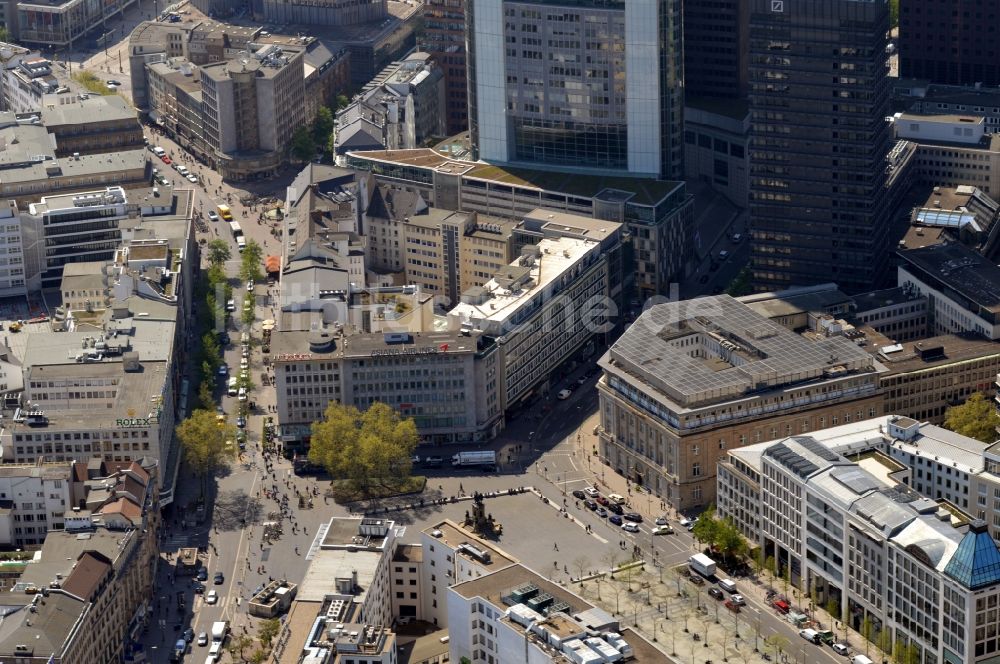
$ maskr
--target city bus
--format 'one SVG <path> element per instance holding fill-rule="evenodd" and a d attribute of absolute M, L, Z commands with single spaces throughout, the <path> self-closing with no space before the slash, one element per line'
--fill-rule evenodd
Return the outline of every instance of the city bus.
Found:
<path fill-rule="evenodd" d="M 223 220 L 228 221 L 233 221 L 233 216 L 230 209 L 228 205 L 223 204 L 219 204 L 217 207 L 219 214 Z"/>
<path fill-rule="evenodd" d="M 233 237 L 237 239 L 243 236 L 243 232 L 241 227 L 239 223 L 232 219 L 229 223 Z"/>

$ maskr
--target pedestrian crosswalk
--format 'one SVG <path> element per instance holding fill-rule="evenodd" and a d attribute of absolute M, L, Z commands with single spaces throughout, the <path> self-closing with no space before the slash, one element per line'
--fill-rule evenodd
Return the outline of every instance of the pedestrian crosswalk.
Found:
<path fill-rule="evenodd" d="M 168 551 L 173 551 L 190 546 L 191 535 L 187 534 L 174 534 L 164 540 L 161 550 Z"/>

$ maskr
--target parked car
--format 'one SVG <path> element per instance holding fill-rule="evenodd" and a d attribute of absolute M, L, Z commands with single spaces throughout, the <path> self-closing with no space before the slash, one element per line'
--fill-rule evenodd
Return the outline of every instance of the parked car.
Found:
<path fill-rule="evenodd" d="M 632 522 L 624 522 L 622 525 L 622 529 L 628 532 L 635 533 L 640 532 L 640 528 L 636 523 Z"/>
<path fill-rule="evenodd" d="M 599 495 L 599 491 L 591 486 L 584 489 L 584 493 L 591 497 L 595 497 Z"/>
<path fill-rule="evenodd" d="M 708 589 L 707 592 L 710 596 L 718 600 L 724 600 L 724 594 L 718 588 L 713 586 Z"/>
<path fill-rule="evenodd" d="M 170 157 L 166 155 L 165 155 L 161 157 L 161 160 L 164 164 L 169 165 L 173 162 L 172 161 Z"/>
<path fill-rule="evenodd" d="M 608 518 L 609 522 L 615 525 L 619 526 L 623 524 L 623 521 L 621 517 L 617 515 L 613 515 Z"/>
<path fill-rule="evenodd" d="M 772 602 L 772 607 L 782 614 L 788 614 L 791 608 L 790 605 L 786 600 L 778 599 Z"/>
<path fill-rule="evenodd" d="M 557 393 L 557 398 L 561 400 L 566 400 L 571 396 L 572 392 L 570 389 L 562 389 Z"/>
<path fill-rule="evenodd" d="M 690 572 L 688 576 L 689 580 L 694 584 L 700 586 L 705 583 L 705 579 L 700 575 L 694 572 Z"/>
<path fill-rule="evenodd" d="M 241 429 L 245 428 L 247 424 L 247 419 L 241 415 L 236 418 L 236 423 L 237 427 Z"/>
<path fill-rule="evenodd" d="M 598 503 L 592 500 L 587 500 L 583 503 L 587 509 L 593 510 L 597 510 L 599 507 Z"/>
<path fill-rule="evenodd" d="M 608 510 L 618 515 L 623 515 L 624 511 L 621 506 L 615 503 L 609 502 L 606 506 Z"/>
<path fill-rule="evenodd" d="M 207 581 L 208 575 L 206 568 L 200 568 L 197 573 L 196 577 L 198 581 L 203 581 L 201 582 Z"/>
<path fill-rule="evenodd" d="M 636 523 L 643 523 L 643 518 L 640 514 L 633 512 L 629 512 L 622 515 L 625 520 L 630 521 Z"/>
<path fill-rule="evenodd" d="M 660 516 L 655 519 L 655 525 L 661 526 L 670 524 L 666 516 Z"/>
<path fill-rule="evenodd" d="M 849 653 L 849 649 L 847 645 L 842 643 L 833 643 L 831 646 L 834 651 L 835 652 L 840 655 L 847 656 Z"/>
<path fill-rule="evenodd" d="M 597 495 L 596 495 L 594 499 L 600 504 L 605 506 L 609 505 L 609 502 L 607 498 L 599 494 Z"/>
<path fill-rule="evenodd" d="M 189 182 L 193 183 L 197 183 L 200 181 L 199 180 L 198 176 L 192 173 L 188 173 L 185 177 Z"/>
<path fill-rule="evenodd" d="M 586 494 L 581 490 L 573 490 L 572 495 L 577 499 L 581 500 L 585 500 L 586 498 Z"/>
<path fill-rule="evenodd" d="M 740 613 L 740 606 L 738 605 L 730 599 L 725 602 L 724 606 L 731 611 L 735 613 Z"/>
<path fill-rule="evenodd" d="M 223 364 L 219 366 L 218 370 L 218 374 L 221 376 L 225 376 L 227 375 L 229 370 L 228 365 Z"/>
<path fill-rule="evenodd" d="M 691 530 L 696 522 L 698 521 L 698 517 L 689 518 L 687 517 L 682 517 L 679 522 L 681 526 Z"/>
<path fill-rule="evenodd" d="M 730 596 L 731 601 L 732 601 L 739 606 L 742 606 L 746 604 L 744 597 L 740 594 L 736 593 Z"/>
<path fill-rule="evenodd" d="M 195 582 L 193 585 L 193 590 L 195 594 L 203 594 L 205 590 L 205 585 L 199 582 Z"/>
<path fill-rule="evenodd" d="M 217 590 L 212 589 L 206 594 L 205 599 L 205 604 L 216 604 L 219 598 Z"/>
<path fill-rule="evenodd" d="M 606 508 L 600 506 L 599 505 L 595 511 L 595 512 L 598 516 L 602 518 L 606 518 L 608 516 L 608 512 Z"/>
<path fill-rule="evenodd" d="M 191 643 L 194 639 L 195 634 L 193 629 L 189 627 L 189 628 L 185 629 L 183 633 L 183 637 L 186 642 Z"/>

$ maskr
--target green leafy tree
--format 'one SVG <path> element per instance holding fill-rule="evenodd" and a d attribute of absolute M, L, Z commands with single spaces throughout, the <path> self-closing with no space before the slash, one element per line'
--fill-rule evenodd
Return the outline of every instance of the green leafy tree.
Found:
<path fill-rule="evenodd" d="M 753 292 L 751 281 L 752 274 L 749 268 L 743 268 L 728 286 L 726 291 L 730 296 L 737 297 L 747 295 Z"/>
<path fill-rule="evenodd" d="M 889 0 L 890 22 L 890 27 L 894 28 L 898 27 L 899 23 L 899 0 Z"/>
<path fill-rule="evenodd" d="M 342 109 L 347 107 L 350 103 L 350 98 L 346 95 L 340 94 L 336 96 L 336 110 L 338 111 Z"/>
<path fill-rule="evenodd" d="M 716 547 L 725 558 L 729 559 L 744 558 L 747 554 L 748 546 L 739 529 L 731 519 L 727 518 L 718 521 L 715 543 Z"/>
<path fill-rule="evenodd" d="M 313 122 L 313 137 L 317 146 L 326 146 L 334 127 L 334 116 L 330 109 L 324 106 L 319 108 Z"/>
<path fill-rule="evenodd" d="M 258 648 L 251 655 L 249 660 L 251 664 L 262 664 L 267 658 L 267 654 L 262 650 Z"/>
<path fill-rule="evenodd" d="M 773 556 L 767 556 L 765 560 L 765 569 L 771 576 L 772 584 L 773 586 L 773 580 L 777 578 L 778 574 L 777 559 Z"/>
<path fill-rule="evenodd" d="M 992 401 L 986 399 L 982 393 L 974 393 L 964 404 L 948 408 L 945 414 L 945 427 L 955 432 L 975 439 L 985 443 L 995 442 L 1000 436 L 997 432 L 997 427 L 1000 423 L 1000 418 Z"/>
<path fill-rule="evenodd" d="M 228 459 L 234 456 L 236 447 L 232 443 L 236 435 L 236 428 L 224 420 L 220 421 L 215 413 L 206 409 L 197 409 L 177 427 L 176 432 L 184 454 L 184 459 L 193 472 L 201 476 L 203 489 L 208 477 L 213 473 Z"/>
<path fill-rule="evenodd" d="M 252 280 L 256 283 L 263 279 L 262 268 L 264 257 L 264 251 L 262 246 L 254 240 L 249 240 L 241 255 L 241 263 L 240 274 L 241 278 L 244 282 Z"/>
<path fill-rule="evenodd" d="M 207 258 L 211 266 L 221 266 L 231 258 L 231 250 L 228 243 L 220 238 L 217 238 L 210 241 L 207 246 Z"/>
<path fill-rule="evenodd" d="M 201 382 L 199 386 L 198 397 L 199 407 L 210 410 L 215 406 L 214 387 L 214 382 L 211 377 L 206 376 Z"/>
<path fill-rule="evenodd" d="M 410 474 L 412 455 L 419 440 L 416 425 L 412 418 L 403 418 L 388 405 L 377 402 L 362 412 L 352 406 L 347 406 L 331 401 L 322 420 L 312 425 L 312 438 L 308 456 L 311 462 L 326 468 L 333 477 L 346 479 L 355 491 L 368 495 L 373 487 L 395 487 L 407 480 Z"/>
<path fill-rule="evenodd" d="M 10 43 L 11 39 L 11 36 L 9 31 L 6 27 L 0 26 L 0 41 L 7 43 Z"/>
<path fill-rule="evenodd" d="M 281 627 L 281 622 L 277 619 L 269 619 L 262 622 L 258 631 L 258 636 L 260 640 L 265 647 L 270 647 L 270 644 L 280 631 Z"/>
<path fill-rule="evenodd" d="M 241 313 L 241 320 L 244 326 L 248 328 L 251 326 L 256 319 L 256 316 L 253 304 L 254 302 L 254 295 L 248 295 L 245 301 L 249 301 L 252 305 L 249 307 L 243 306 Z"/>
<path fill-rule="evenodd" d="M 715 509 L 714 505 L 710 505 L 706 510 L 699 515 L 698 520 L 694 525 L 692 529 L 692 533 L 696 540 L 713 547 L 716 543 L 719 531 L 719 523 L 715 518 Z"/>
<path fill-rule="evenodd" d="M 765 651 L 769 652 L 775 659 L 788 648 L 790 642 L 787 638 L 779 634 L 773 634 L 765 638 L 764 643 L 765 647 Z"/>
<path fill-rule="evenodd" d="M 309 161 L 316 154 L 316 144 L 313 133 L 309 127 L 302 125 L 297 128 L 294 133 L 291 140 L 291 153 L 293 157 L 300 161 Z"/>

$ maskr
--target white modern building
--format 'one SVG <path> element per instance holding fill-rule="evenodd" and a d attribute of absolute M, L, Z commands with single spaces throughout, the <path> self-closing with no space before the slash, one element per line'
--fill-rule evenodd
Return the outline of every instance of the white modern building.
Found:
<path fill-rule="evenodd" d="M 731 451 L 718 467 L 718 508 L 720 516 L 728 517 L 783 570 L 788 570 L 792 584 L 824 606 L 835 604 L 843 619 L 857 630 L 868 619 L 874 637 L 887 630 L 889 643 L 902 642 L 922 664 L 995 662 L 999 646 L 983 622 L 989 608 L 1000 602 L 1000 549 L 990 534 L 985 518 L 985 491 L 984 446 L 954 433 L 904 417 L 883 417 L 803 435 L 796 435 Z"/>
<path fill-rule="evenodd" d="M 614 302 L 619 299 L 622 286 L 620 261 L 621 247 L 620 224 L 592 220 L 573 215 L 552 212 L 547 214 L 553 229 L 560 228 L 562 236 L 541 238 L 536 244 L 524 246 L 520 257 L 483 286 L 470 288 L 462 293 L 461 302 L 448 313 L 449 327 L 472 334 L 483 334 L 496 339 L 502 355 L 498 377 L 502 410 L 508 410 L 540 389 L 544 391 L 552 371 L 578 351 L 597 351 L 596 342 L 616 324 L 610 320 Z"/>
<path fill-rule="evenodd" d="M 681 3 L 677 0 L 648 0 L 643 2 L 553 3 L 540 0 L 475 0 L 466 7 L 469 95 L 469 125 L 478 160 L 607 172 L 616 171 L 675 180 L 683 179 L 683 65 L 681 31 Z"/>
<path fill-rule="evenodd" d="M 486 664 L 560 664 L 628 661 L 645 662 L 668 662 L 667 655 L 615 617 L 521 564 L 513 564 L 481 577 L 460 582 L 447 590 L 450 660 L 455 663 L 464 658 Z"/>
<path fill-rule="evenodd" d="M 39 464 L 29 465 L 0 465 L 0 546 L 12 548 L 32 549 L 42 545 L 49 530 L 62 530 L 64 526 L 64 515 L 72 506 L 71 483 L 72 478 L 69 464 Z"/>

